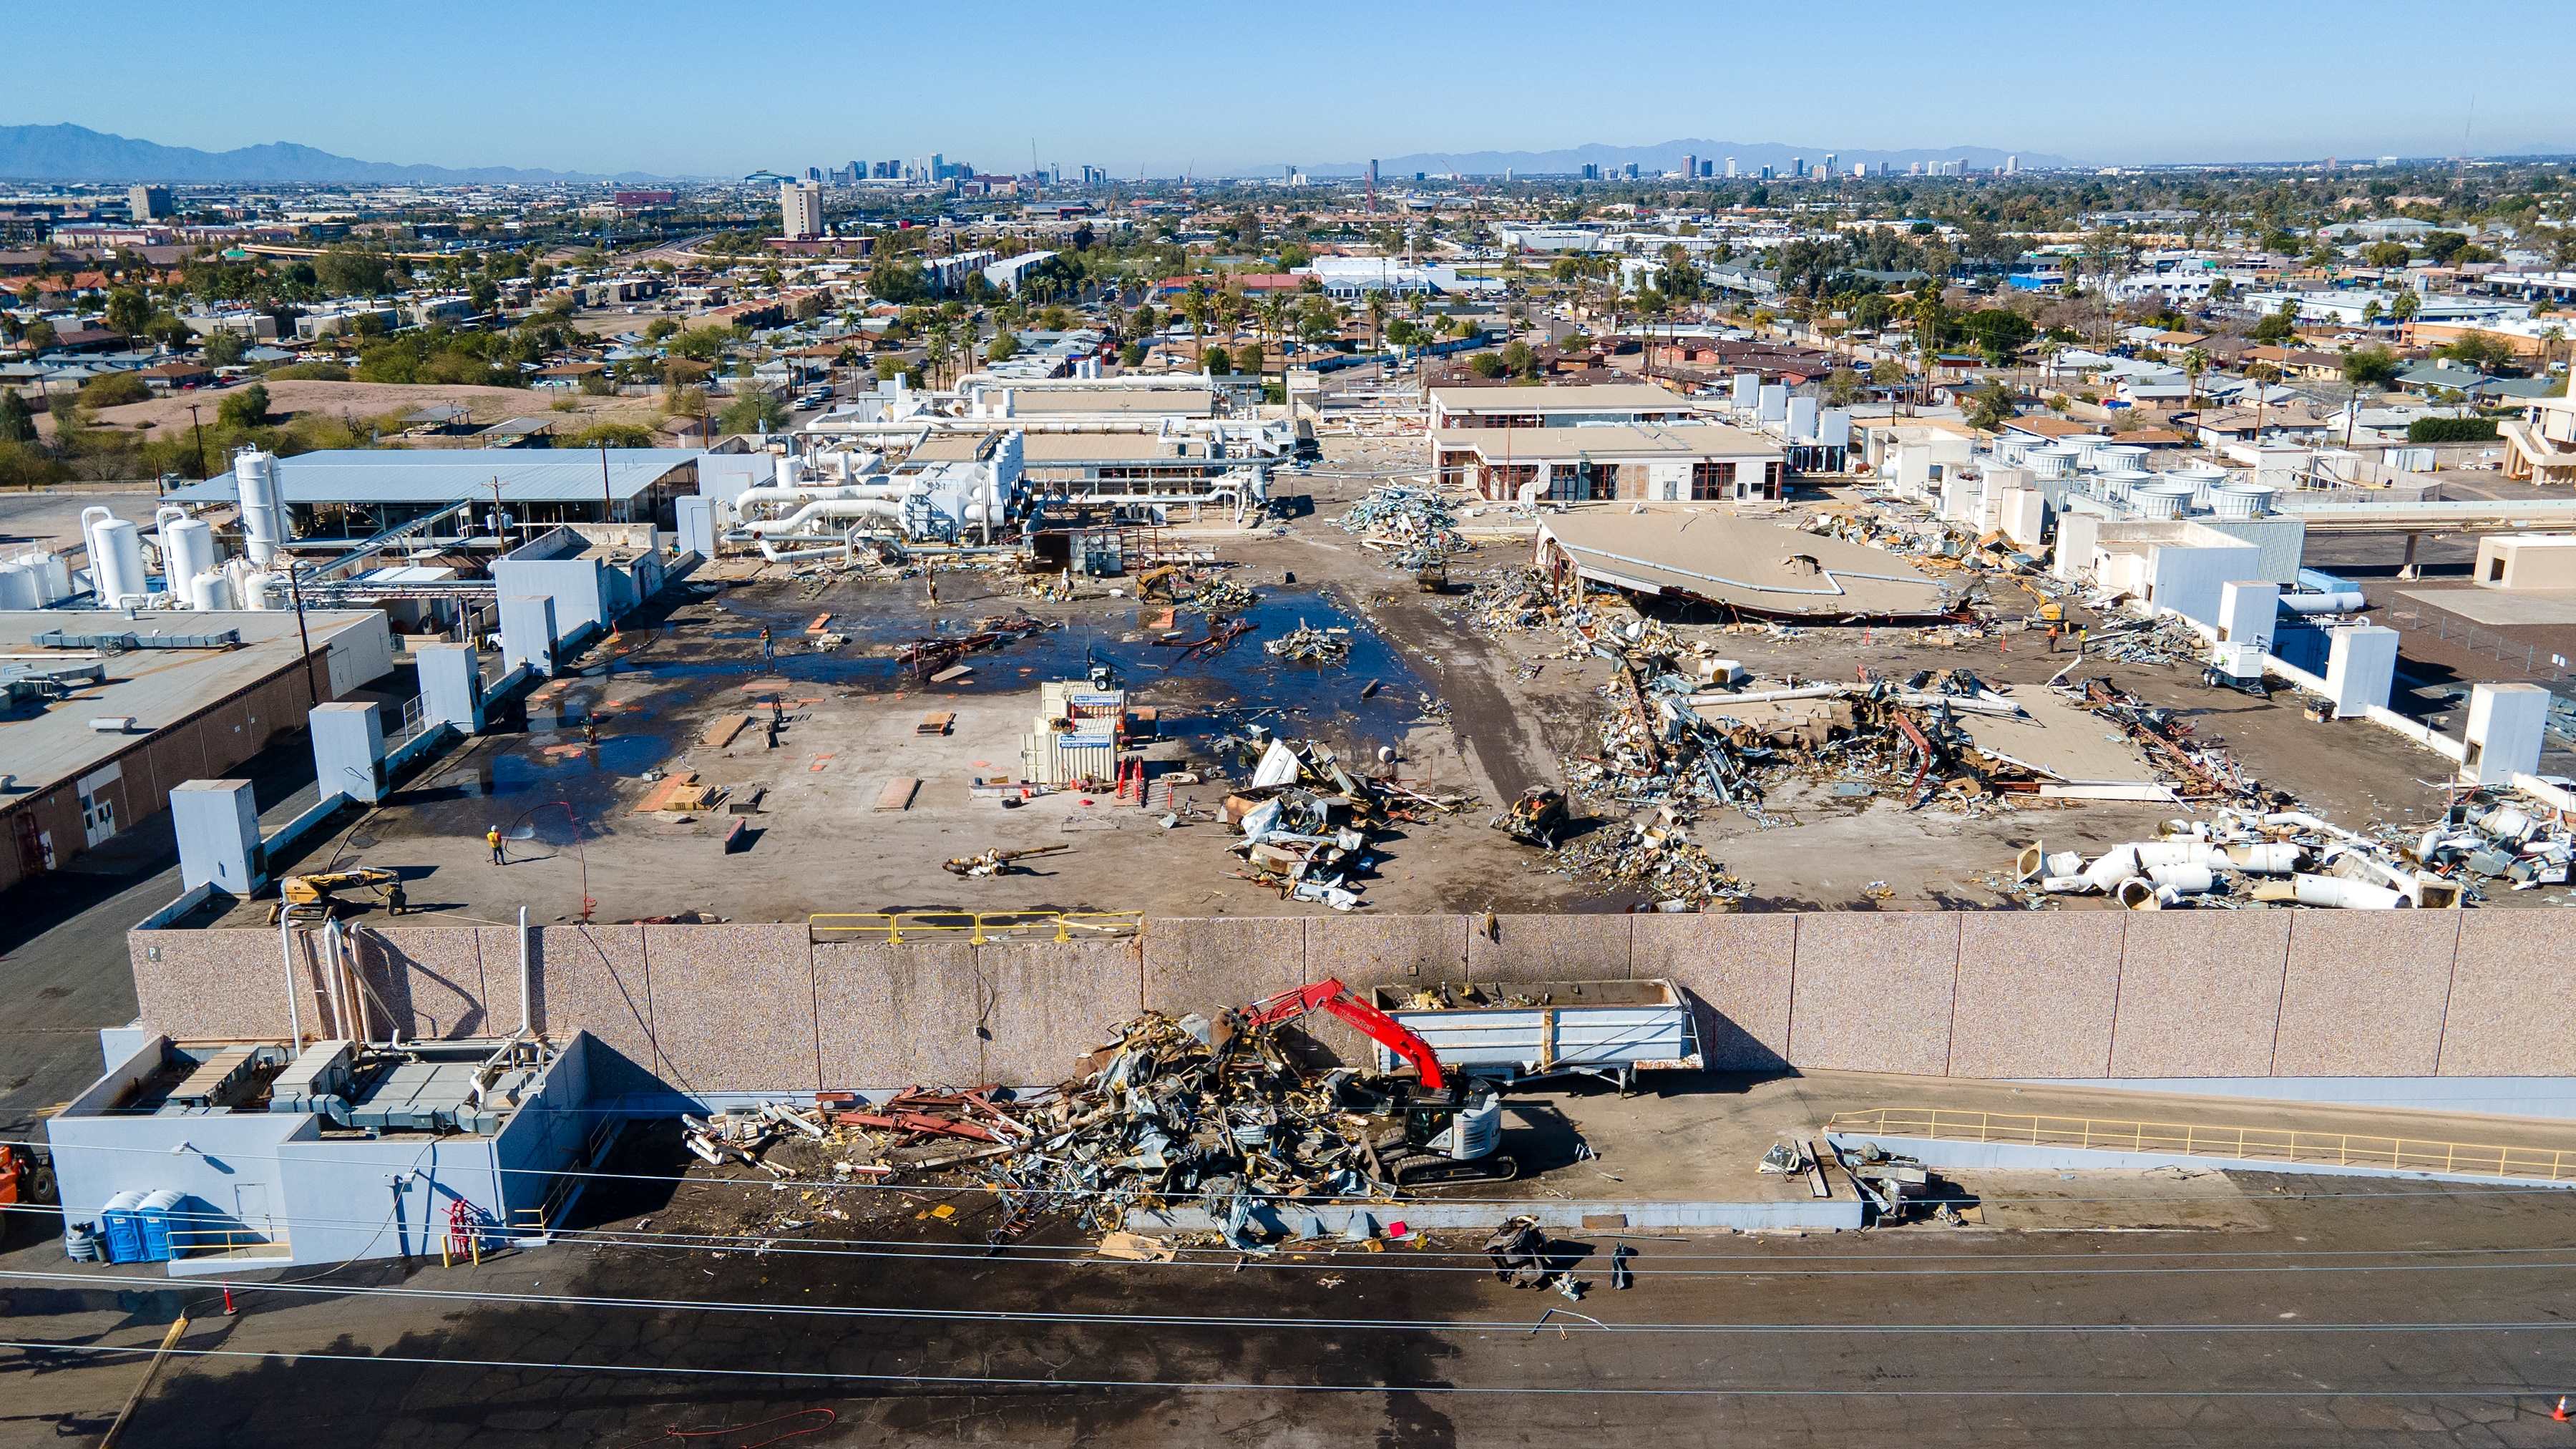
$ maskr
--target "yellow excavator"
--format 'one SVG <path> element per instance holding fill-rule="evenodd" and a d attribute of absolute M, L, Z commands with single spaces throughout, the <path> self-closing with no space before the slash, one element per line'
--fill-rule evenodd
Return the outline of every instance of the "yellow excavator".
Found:
<path fill-rule="evenodd" d="M 405 906 L 399 872 L 389 868 L 360 866 L 335 871 L 286 876 L 281 881 L 281 905 L 272 910 L 272 922 L 287 909 L 319 907 L 327 914 L 341 904 L 337 893 L 361 889 L 378 890 L 393 913 L 402 914 Z"/>
<path fill-rule="evenodd" d="M 1136 575 L 1134 581 L 1135 595 L 1140 600 L 1171 600 L 1178 592 L 1176 586 L 1185 572 L 1181 565 L 1163 565 Z"/>

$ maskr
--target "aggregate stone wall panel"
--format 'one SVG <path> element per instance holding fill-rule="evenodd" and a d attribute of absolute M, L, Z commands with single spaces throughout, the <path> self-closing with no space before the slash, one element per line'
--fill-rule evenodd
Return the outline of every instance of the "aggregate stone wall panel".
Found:
<path fill-rule="evenodd" d="M 1141 938 L 974 947 L 985 1001 L 982 1080 L 1011 1085 L 1053 1084 L 1073 1078 L 1081 1058 L 1110 1039 L 1111 1028 L 1136 1016 L 1143 1009 Z"/>
<path fill-rule="evenodd" d="M 1803 1068 L 1939 1075 L 1947 1069 L 1953 995 L 1958 965 L 1959 917 L 1953 913 L 1804 913 L 1797 918 L 1795 985 L 1790 1026 L 1791 1060 Z"/>
<path fill-rule="evenodd" d="M 2471 911 L 2463 914 L 2438 1066 L 2441 1075 L 2576 1075 L 2576 922 L 2567 911 Z"/>
<path fill-rule="evenodd" d="M 407 927 L 393 932 L 361 928 L 351 932 L 359 974 L 374 995 L 371 1010 L 379 1003 L 409 1037 L 432 1040 L 505 1034 L 515 1028 L 515 1018 L 500 1023 L 491 1013 L 477 927 Z M 383 1018 L 371 1016 L 382 1030 Z"/>
<path fill-rule="evenodd" d="M 1961 1077 L 2026 1078 L 2099 1077 L 2109 1069 L 2126 912 L 1980 913 L 1960 916 L 1959 963 L 1948 1072 Z"/>
<path fill-rule="evenodd" d="M 803 923 L 643 926 L 656 1033 L 665 1079 L 685 1090 L 812 1089 L 820 1086 L 811 940 Z"/>
<path fill-rule="evenodd" d="M 1497 915 L 1489 919 L 1480 915 L 1469 918 L 1467 977 L 1472 981 L 1513 983 L 1625 979 L 1628 975 L 1633 916 L 1622 914 Z"/>
<path fill-rule="evenodd" d="M 505 1035 L 518 1031 L 522 1018 L 519 976 L 523 934 L 515 927 L 477 927 L 479 957 L 483 965 L 484 999 L 489 1030 L 496 1035 Z M 536 978 L 534 929 L 530 930 L 526 944 L 530 955 L 532 1009 L 526 1018 L 530 1027 L 542 1033 L 548 1029 L 542 1015 L 543 990 Z"/>
<path fill-rule="evenodd" d="M 242 1038 L 285 1037 L 289 1031 L 288 974 L 276 931 L 139 931 L 128 934 L 140 1021 L 173 1037 Z M 318 971 L 308 951 L 295 951 L 296 1010 L 307 1034 L 314 1033 L 323 1019 Z"/>
<path fill-rule="evenodd" d="M 1305 983 L 1336 977 L 1358 988 L 1409 981 L 1427 982 L 1462 978 L 1468 969 L 1470 917 L 1444 914 L 1416 916 L 1318 916 L 1305 918 Z"/>
<path fill-rule="evenodd" d="M 971 1086 L 983 1083 L 983 1043 L 976 1034 L 985 991 L 976 971 L 975 948 L 960 941 L 943 939 L 919 944 L 828 942 L 812 946 L 814 996 L 822 1063 L 821 1084 L 826 1089 L 899 1088 L 915 1084 Z"/>
<path fill-rule="evenodd" d="M 2298 912 L 2293 919 L 2272 1073 L 2281 1076 L 2424 1076 L 2434 1074 L 2462 924 L 2472 911 L 2327 911 Z"/>
<path fill-rule="evenodd" d="M 2292 922 L 2295 911 L 2230 911 L 2129 912 L 2126 918 L 2111 1071 L 2114 1077 L 2269 1076 Z"/>
<path fill-rule="evenodd" d="M 657 1074 L 663 1070 L 654 1037 L 648 958 L 641 926 L 569 925 L 543 927 L 534 933 L 535 968 L 547 1031 L 560 1038 L 577 1028 L 588 1031 L 637 1066 Z"/>
<path fill-rule="evenodd" d="M 1212 1017 L 1220 1010 L 1244 1005 L 1304 984 L 1307 921 L 1292 917 L 1176 917 L 1148 919 L 1142 933 L 1142 997 L 1145 1007 L 1176 1016 L 1193 1011 Z"/>
<path fill-rule="evenodd" d="M 1797 917 L 1782 913 L 1762 914 L 1645 914 L 1632 917 L 1631 979 L 1669 979 L 1695 1003 L 1703 1057 L 1712 1071 L 1773 1071 L 1787 1066 Z"/>

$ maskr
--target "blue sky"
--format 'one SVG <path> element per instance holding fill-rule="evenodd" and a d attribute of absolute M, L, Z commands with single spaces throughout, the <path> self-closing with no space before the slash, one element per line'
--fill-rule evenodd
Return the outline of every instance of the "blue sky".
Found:
<path fill-rule="evenodd" d="M 24 41 L 60 26 L 60 45 L 31 44 L 0 87 L 0 124 L 71 122 L 144 139 L 214 149 L 285 139 L 373 161 L 711 175 L 940 151 L 1000 171 L 1040 162 L 1167 175 L 1440 151 L 1650 143 L 1681 136 L 1850 150 L 1979 145 L 2105 162 L 2457 153 L 2473 102 L 2475 151 L 2576 150 L 2566 2 L 2120 4 L 1526 4 L 1231 4 L 669 3 L 665 0 L 442 0 L 432 5 L 124 0 L 107 35 L 82 8 L 30 6 L 13 30 Z"/>

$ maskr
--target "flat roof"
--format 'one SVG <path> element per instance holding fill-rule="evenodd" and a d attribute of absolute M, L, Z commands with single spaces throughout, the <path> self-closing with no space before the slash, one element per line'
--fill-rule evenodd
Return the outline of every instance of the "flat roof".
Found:
<path fill-rule="evenodd" d="M 1775 616 L 1815 617 L 1923 615 L 1942 611 L 1946 601 L 1944 586 L 1890 554 L 1871 547 L 1709 509 L 1624 511 L 1579 511 L 1540 519 L 1539 536 L 1561 547 L 1585 578 L 1652 595 L 1673 594 Z"/>
<path fill-rule="evenodd" d="M 1490 461 L 1507 453 L 1511 461 L 1547 462 L 1598 459 L 1678 460 L 1709 457 L 1781 459 L 1786 455 L 1771 439 L 1748 431 L 1714 423 L 1659 424 L 1645 423 L 1535 429 L 1442 429 L 1435 434 L 1435 446 L 1473 448 Z"/>
<path fill-rule="evenodd" d="M 0 716 L 0 759 L 15 778 L 13 790 L 0 794 L 0 806 L 79 777 L 143 743 L 149 735 L 296 665 L 301 657 L 294 611 L 140 611 L 131 620 L 123 610 L 0 611 L 0 653 L 57 657 L 67 665 L 97 657 L 106 667 L 105 685 L 87 685 L 27 716 Z M 143 649 L 99 656 L 80 649 L 50 649 L 35 644 L 37 636 L 58 630 L 73 634 L 185 635 L 238 631 L 241 643 L 232 649 Z M 339 633 L 384 620 L 373 609 L 326 611 L 307 608 L 304 616 L 317 657 Z M 131 734 L 91 730 L 90 719 L 131 716 L 138 724 Z"/>
<path fill-rule="evenodd" d="M 1534 386 L 1472 387 L 1436 387 L 1429 390 L 1432 401 L 1445 411 L 1459 413 L 1513 413 L 1563 411 L 1608 411 L 1694 408 L 1694 400 L 1659 385 L 1644 383 L 1617 383 L 1609 384 L 1546 384 Z"/>
<path fill-rule="evenodd" d="M 557 502 L 597 500 L 605 489 L 617 499 L 632 499 L 675 470 L 703 458 L 704 450 L 683 448 L 536 450 L 500 448 L 431 450 L 383 449 L 326 450 L 280 458 L 275 462 L 283 500 L 292 506 L 331 503 L 440 503 L 489 498 L 497 480 L 503 502 Z M 190 502 L 238 502 L 237 479 L 228 472 L 171 491 L 169 499 Z"/>
<path fill-rule="evenodd" d="M 1050 387 L 1013 390 L 1013 415 L 1041 415 L 1063 413 L 1169 414 L 1179 416 L 1214 416 L 1215 392 L 1204 388 L 1153 388 L 1131 387 L 1084 389 Z"/>

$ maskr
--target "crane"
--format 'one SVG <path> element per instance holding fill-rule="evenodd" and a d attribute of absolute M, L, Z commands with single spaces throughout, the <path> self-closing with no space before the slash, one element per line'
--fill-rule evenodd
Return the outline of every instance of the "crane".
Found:
<path fill-rule="evenodd" d="M 1263 999 L 1234 1014 L 1243 1029 L 1273 1028 L 1321 1009 L 1342 1020 L 1411 1065 L 1415 1076 L 1390 1078 L 1373 1113 L 1401 1118 L 1401 1131 L 1368 1145 L 1388 1181 L 1400 1187 L 1459 1181 L 1509 1181 L 1518 1175 L 1514 1158 L 1500 1154 L 1502 1103 L 1490 1082 L 1450 1077 L 1430 1044 L 1387 1012 L 1364 1000 L 1338 978 L 1328 979 Z"/>

